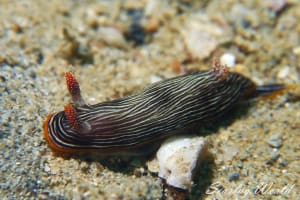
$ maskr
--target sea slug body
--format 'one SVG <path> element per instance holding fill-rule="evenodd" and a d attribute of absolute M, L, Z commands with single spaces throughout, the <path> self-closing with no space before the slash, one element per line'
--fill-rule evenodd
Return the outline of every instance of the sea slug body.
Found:
<path fill-rule="evenodd" d="M 137 151 L 138 148 L 160 142 L 172 135 L 180 133 L 184 130 L 192 126 L 200 126 L 204 124 L 215 120 L 226 113 L 240 101 L 246 99 L 258 96 L 270 94 L 284 89 L 285 87 L 279 84 L 256 86 L 251 80 L 237 73 L 228 72 L 227 67 L 222 65 L 216 59 L 211 70 L 192 73 L 161 81 L 131 95 L 122 98 L 93 105 L 87 105 L 81 96 L 79 84 L 75 78 L 70 72 L 66 73 L 66 78 L 67 86 L 73 100 L 73 104 L 66 105 L 64 111 L 49 115 L 44 124 L 44 136 L 50 147 L 55 151 L 65 153 L 74 153 L 95 151 L 102 152 L 130 152 Z"/>

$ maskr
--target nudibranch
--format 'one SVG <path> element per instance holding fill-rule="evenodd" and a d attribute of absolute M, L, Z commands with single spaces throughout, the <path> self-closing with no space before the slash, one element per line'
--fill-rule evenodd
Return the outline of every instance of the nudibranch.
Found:
<path fill-rule="evenodd" d="M 125 97 L 92 105 L 87 104 L 84 100 L 81 95 L 79 84 L 73 74 L 69 72 L 66 73 L 66 79 L 67 87 L 72 98 L 73 103 L 65 106 L 63 111 L 48 116 L 44 124 L 44 136 L 49 145 L 54 151 L 64 153 L 75 153 L 95 151 L 106 153 L 107 152 L 116 153 L 137 151 L 137 149 L 156 144 L 170 136 L 176 134 L 181 133 L 192 126 L 199 126 L 213 121 L 224 115 L 240 101 L 259 96 L 272 94 L 284 90 L 285 86 L 281 84 L 273 84 L 257 86 L 254 82 L 238 73 L 229 72 L 227 67 L 223 65 L 222 66 L 216 58 L 211 69 L 206 71 L 201 71 L 176 77 L 158 82 L 151 85 L 140 91 Z"/>

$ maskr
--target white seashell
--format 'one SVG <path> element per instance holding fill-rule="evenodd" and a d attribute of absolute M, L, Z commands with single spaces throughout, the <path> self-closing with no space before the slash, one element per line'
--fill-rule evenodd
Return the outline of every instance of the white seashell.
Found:
<path fill-rule="evenodd" d="M 178 136 L 167 139 L 161 146 L 156 155 L 156 161 L 151 161 L 148 165 L 149 170 L 153 172 L 158 172 L 159 177 L 166 179 L 167 184 L 177 188 L 186 189 L 190 189 L 192 185 L 193 176 L 196 170 L 199 165 L 199 161 L 201 161 L 205 154 L 207 154 L 206 142 L 203 137 L 193 136 Z M 159 167 L 155 166 L 158 165 Z"/>

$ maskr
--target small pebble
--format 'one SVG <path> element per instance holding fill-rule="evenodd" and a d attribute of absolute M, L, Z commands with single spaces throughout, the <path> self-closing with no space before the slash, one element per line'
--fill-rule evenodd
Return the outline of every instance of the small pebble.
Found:
<path fill-rule="evenodd" d="M 242 172 L 242 175 L 245 177 L 249 176 L 249 170 L 248 169 L 244 169 Z"/>
<path fill-rule="evenodd" d="M 288 165 L 288 163 L 285 159 L 281 159 L 283 160 L 278 164 L 282 167 L 284 167 Z"/>
<path fill-rule="evenodd" d="M 235 55 L 230 53 L 226 53 L 224 54 L 220 57 L 220 61 L 222 65 L 225 65 L 229 67 L 234 67 L 236 59 Z"/>
<path fill-rule="evenodd" d="M 223 150 L 224 152 L 223 157 L 223 161 L 227 162 L 232 161 L 235 156 L 239 153 L 239 148 L 234 146 L 232 146 L 224 145 Z"/>
<path fill-rule="evenodd" d="M 207 17 L 200 15 L 192 15 L 187 19 L 184 28 L 183 26 L 181 31 L 184 43 L 184 44 L 189 54 L 193 59 L 197 59 L 201 60 L 209 57 L 214 50 L 216 49 L 219 44 L 225 41 L 229 34 L 223 27 L 217 24 L 212 23 Z"/>
<path fill-rule="evenodd" d="M 142 167 L 138 168 L 135 168 L 133 172 L 133 173 L 136 177 L 140 177 L 145 174 L 146 174 L 145 171 L 146 170 Z"/>
<path fill-rule="evenodd" d="M 125 49 L 127 48 L 127 44 L 123 35 L 119 30 L 112 27 L 100 27 L 98 30 L 98 34 L 101 38 L 107 45 L 119 48 L 123 48 Z"/>
<path fill-rule="evenodd" d="M 280 70 L 277 75 L 278 78 L 282 79 L 286 78 L 289 74 L 290 72 L 290 68 L 287 66 L 286 66 L 281 69 Z"/>
<path fill-rule="evenodd" d="M 280 148 L 282 145 L 282 135 L 281 133 L 278 133 L 274 134 L 269 138 L 268 143 L 271 147 L 278 148 Z"/>
<path fill-rule="evenodd" d="M 147 34 L 145 30 L 140 24 L 135 22 L 136 23 L 131 24 L 128 30 L 128 32 L 126 32 L 125 36 L 127 40 L 132 41 L 137 45 L 141 45 L 145 42 L 146 34 Z"/>
<path fill-rule="evenodd" d="M 44 170 L 44 172 L 48 172 L 46 173 L 50 172 L 50 167 L 47 165 L 45 165 Z"/>
<path fill-rule="evenodd" d="M 300 55 L 300 46 L 297 46 L 299 47 L 295 47 L 293 50 L 293 53 L 296 55 Z"/>
<path fill-rule="evenodd" d="M 163 80 L 160 76 L 154 75 L 152 75 L 151 78 L 151 83 L 159 82 L 159 81 Z"/>
<path fill-rule="evenodd" d="M 240 178 L 240 174 L 237 172 L 235 172 L 231 174 L 230 175 L 228 179 L 230 181 L 235 181 L 239 179 Z"/>
<path fill-rule="evenodd" d="M 273 11 L 277 13 L 283 10 L 287 5 L 287 1 L 285 0 L 269 0 L 265 2 L 270 5 L 269 6 Z"/>
<path fill-rule="evenodd" d="M 280 156 L 281 155 L 277 152 L 273 152 L 271 155 L 271 157 L 266 163 L 267 165 L 271 165 L 275 163 L 278 159 Z"/>
<path fill-rule="evenodd" d="M 244 167 L 243 166 L 243 162 L 242 161 L 238 161 L 237 166 L 240 168 Z"/>

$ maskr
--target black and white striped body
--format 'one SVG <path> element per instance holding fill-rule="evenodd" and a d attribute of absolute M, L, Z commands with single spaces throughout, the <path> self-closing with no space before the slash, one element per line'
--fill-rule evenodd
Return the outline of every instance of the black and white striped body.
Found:
<path fill-rule="evenodd" d="M 200 126 L 205 123 L 213 121 L 226 113 L 240 100 L 256 88 L 255 84 L 249 79 L 239 74 L 229 72 L 223 80 L 211 71 L 202 71 L 165 80 L 154 84 L 138 92 L 126 97 L 93 105 L 76 106 L 79 121 L 83 126 L 79 129 L 72 127 L 67 119 L 64 111 L 58 113 L 52 116 L 48 124 L 49 136 L 55 144 L 62 148 L 73 149 L 87 149 L 104 151 L 112 149 L 133 149 L 144 144 L 148 144 L 177 133 L 196 124 Z"/>

